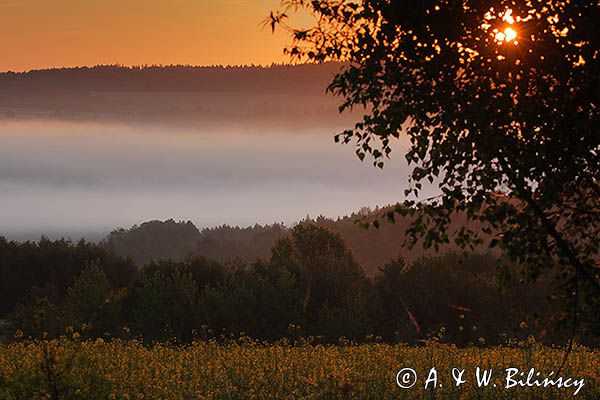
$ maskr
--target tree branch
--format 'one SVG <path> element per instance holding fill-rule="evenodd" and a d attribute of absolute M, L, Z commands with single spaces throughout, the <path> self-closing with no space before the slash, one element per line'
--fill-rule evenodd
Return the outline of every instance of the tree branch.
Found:
<path fill-rule="evenodd" d="M 595 288 L 600 292 L 600 283 L 596 281 L 592 275 L 591 276 L 577 257 L 569 244 L 558 231 L 554 223 L 549 219 L 530 193 L 521 177 L 515 174 L 504 157 L 501 154 L 498 158 L 504 172 L 516 189 L 519 195 L 531 208 L 539 219 L 547 233 L 552 237 L 563 254 L 568 259 L 570 264 L 574 267 L 575 271 L 592 283 Z"/>

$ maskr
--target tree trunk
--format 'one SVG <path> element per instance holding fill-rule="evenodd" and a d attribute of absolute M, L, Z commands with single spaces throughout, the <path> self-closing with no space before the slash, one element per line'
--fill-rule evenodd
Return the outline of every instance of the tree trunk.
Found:
<path fill-rule="evenodd" d="M 308 279 L 307 282 L 307 286 L 305 292 L 303 303 L 303 313 L 306 314 L 311 295 L 312 295 L 312 279 Z"/>

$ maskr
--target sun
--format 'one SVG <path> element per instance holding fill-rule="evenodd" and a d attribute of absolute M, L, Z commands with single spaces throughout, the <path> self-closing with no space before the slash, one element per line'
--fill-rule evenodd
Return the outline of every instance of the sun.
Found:
<path fill-rule="evenodd" d="M 502 13 L 495 17 L 493 7 L 485 14 L 484 18 L 486 20 L 482 26 L 485 30 L 489 28 L 493 25 L 487 22 L 493 20 L 500 17 L 504 24 L 504 28 L 497 28 L 493 30 L 493 35 L 495 39 L 499 44 L 512 42 L 516 45 L 518 43 L 516 39 L 517 39 L 518 33 L 513 24 L 521 19 L 518 16 L 514 18 L 512 9 L 507 9 Z"/>
<path fill-rule="evenodd" d="M 513 28 L 507 27 L 504 32 L 505 34 L 505 39 L 508 43 L 509 42 L 513 40 L 517 37 L 517 33 Z"/>
<path fill-rule="evenodd" d="M 510 42 L 516 39 L 517 35 L 517 31 L 510 27 L 508 27 L 503 30 L 505 31 L 500 31 L 495 34 L 495 39 L 500 42 Z"/>

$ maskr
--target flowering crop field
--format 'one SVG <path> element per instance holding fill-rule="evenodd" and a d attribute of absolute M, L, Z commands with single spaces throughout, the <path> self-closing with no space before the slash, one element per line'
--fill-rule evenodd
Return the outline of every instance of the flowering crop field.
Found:
<path fill-rule="evenodd" d="M 356 345 L 262 344 L 246 340 L 222 344 L 212 341 L 194 343 L 190 345 L 157 345 L 148 347 L 137 341 L 80 341 L 61 339 L 49 341 L 27 342 L 0 345 L 0 399 L 320 399 L 569 399 L 574 397 L 575 387 L 506 387 L 506 368 L 517 368 L 526 373 L 534 366 L 540 380 L 560 365 L 564 351 L 536 345 L 520 348 L 497 347 L 491 348 L 458 348 L 450 346 L 431 346 L 415 347 L 375 343 Z M 600 399 L 600 351 L 576 346 L 559 375 L 585 381 L 575 398 Z M 475 376 L 476 366 L 492 370 L 492 378 L 486 386 L 478 387 Z M 412 385 L 398 372 L 406 368 L 412 368 L 418 378 L 412 387 L 404 389 L 398 385 Z M 453 367 L 455 374 L 464 369 L 464 382 L 457 387 L 453 378 Z M 431 379 L 428 389 L 424 388 L 427 378 Z"/>

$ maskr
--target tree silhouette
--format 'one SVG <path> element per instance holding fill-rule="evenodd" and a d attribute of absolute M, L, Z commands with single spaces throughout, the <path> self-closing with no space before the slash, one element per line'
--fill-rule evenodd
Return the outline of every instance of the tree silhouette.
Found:
<path fill-rule="evenodd" d="M 289 32 L 293 41 L 286 51 L 298 59 L 314 62 L 341 61 L 346 65 L 335 77 L 328 90 L 344 98 L 340 110 L 364 107 L 365 117 L 352 128 L 336 136 L 336 141 L 354 142 L 359 159 L 371 156 L 375 165 L 383 167 L 392 150 L 393 139 L 405 133 L 411 145 L 405 157 L 412 164 L 411 187 L 405 192 L 409 200 L 385 216 L 393 221 L 397 212 L 416 214 L 407 233 L 413 242 L 422 237 L 427 247 L 454 240 L 466 247 L 482 241 L 476 231 L 465 227 L 453 233 L 447 230 L 452 214 L 464 213 L 472 220 L 484 223 L 485 232 L 495 235 L 489 245 L 500 245 L 513 260 L 523 265 L 527 276 L 534 279 L 548 268 L 560 279 L 566 294 L 590 308 L 585 314 L 597 322 L 600 299 L 600 272 L 598 254 L 600 239 L 600 136 L 598 132 L 598 37 L 595 33 L 599 7 L 596 1 L 540 1 L 518 0 L 471 1 L 291 0 L 268 18 L 272 28 L 281 27 Z M 315 16 L 315 25 L 307 29 L 295 29 L 287 18 L 300 8 Z M 418 198 L 423 180 L 438 183 L 441 195 L 425 202 Z"/>

